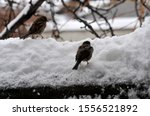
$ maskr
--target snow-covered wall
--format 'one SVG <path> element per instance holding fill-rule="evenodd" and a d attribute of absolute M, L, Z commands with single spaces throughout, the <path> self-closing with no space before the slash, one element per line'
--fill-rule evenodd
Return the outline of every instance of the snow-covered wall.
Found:
<path fill-rule="evenodd" d="M 62 42 L 58 42 L 51 38 L 47 39 L 40 39 L 34 40 L 29 38 L 25 40 L 21 40 L 18 38 L 12 38 L 5 40 L 0 40 L 0 87 L 27 87 L 45 85 L 55 86 L 62 85 L 64 86 L 76 84 L 83 84 L 87 83 L 101 85 L 105 83 L 114 83 L 127 82 L 131 81 L 135 83 L 142 82 L 148 82 L 150 79 L 150 21 L 149 17 L 144 24 L 142 28 L 138 28 L 135 32 L 122 36 L 117 37 L 117 36 L 111 38 L 109 37 L 102 39 L 97 38 L 93 40 L 89 39 L 85 39 L 90 41 L 92 46 L 94 47 L 94 51 L 92 59 L 90 61 L 89 65 L 86 65 L 86 63 L 82 62 L 78 70 L 72 70 L 72 68 L 75 63 L 75 56 L 78 46 L 82 44 L 83 41 L 73 42 L 67 42 L 69 41 Z"/>

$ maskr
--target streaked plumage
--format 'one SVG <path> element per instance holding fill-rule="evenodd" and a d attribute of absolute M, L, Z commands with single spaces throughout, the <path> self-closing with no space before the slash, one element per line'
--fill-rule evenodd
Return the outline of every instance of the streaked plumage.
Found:
<path fill-rule="evenodd" d="M 76 58 L 76 63 L 74 67 L 71 69 L 76 70 L 77 70 L 79 65 L 82 61 L 86 61 L 88 63 L 89 60 L 91 59 L 93 51 L 94 50 L 92 46 L 91 46 L 89 41 L 84 41 L 86 42 L 82 42 L 84 43 L 80 46 L 79 46 L 76 56 L 75 60 Z"/>
<path fill-rule="evenodd" d="M 24 39 L 30 35 L 37 34 L 42 34 L 42 33 L 44 30 L 46 26 L 47 18 L 44 16 L 40 16 L 39 18 L 34 21 L 27 34 L 22 37 L 23 39 L 24 37 Z"/>

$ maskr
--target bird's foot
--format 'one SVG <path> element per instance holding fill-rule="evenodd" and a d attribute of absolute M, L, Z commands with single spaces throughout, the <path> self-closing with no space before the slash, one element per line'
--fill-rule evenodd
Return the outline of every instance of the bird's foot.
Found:
<path fill-rule="evenodd" d="M 87 62 L 87 66 L 89 64 L 88 60 Z"/>

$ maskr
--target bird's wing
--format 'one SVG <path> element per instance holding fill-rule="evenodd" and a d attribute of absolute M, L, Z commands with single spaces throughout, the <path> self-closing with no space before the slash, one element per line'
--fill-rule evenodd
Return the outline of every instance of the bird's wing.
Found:
<path fill-rule="evenodd" d="M 93 50 L 94 49 L 90 46 L 86 47 L 83 47 L 85 48 L 79 47 L 76 57 L 76 61 L 81 60 L 81 61 L 87 58 L 92 54 Z"/>
<path fill-rule="evenodd" d="M 41 28 L 45 28 L 46 24 L 45 22 L 45 25 L 42 21 L 38 20 L 34 22 L 29 30 L 30 34 L 34 33 L 38 33 L 39 32 Z"/>

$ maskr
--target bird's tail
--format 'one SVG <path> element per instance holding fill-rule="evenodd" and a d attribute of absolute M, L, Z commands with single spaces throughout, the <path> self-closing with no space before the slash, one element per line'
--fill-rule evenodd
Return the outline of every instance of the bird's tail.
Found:
<path fill-rule="evenodd" d="M 73 68 L 71 69 L 73 70 L 77 70 L 79 65 L 81 62 L 82 61 L 77 61 Z"/>

